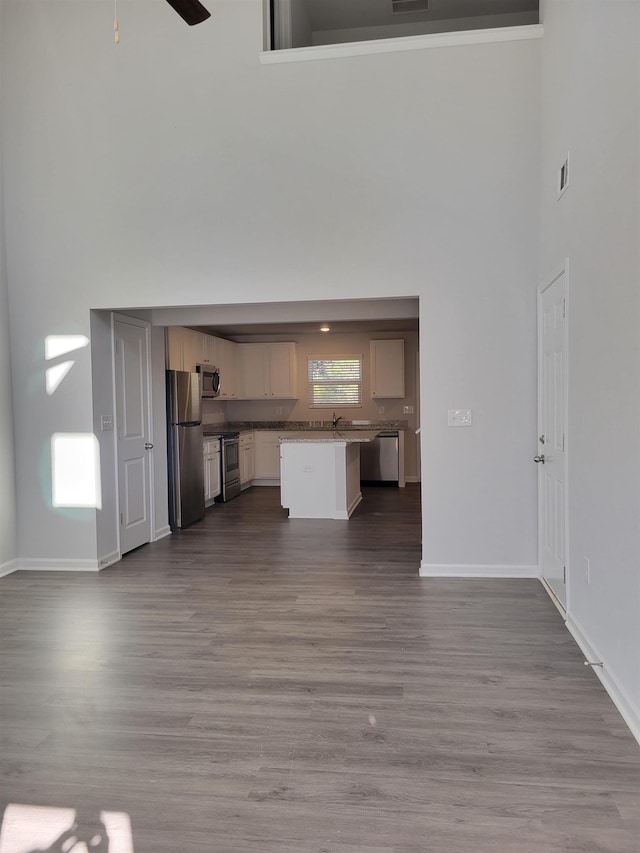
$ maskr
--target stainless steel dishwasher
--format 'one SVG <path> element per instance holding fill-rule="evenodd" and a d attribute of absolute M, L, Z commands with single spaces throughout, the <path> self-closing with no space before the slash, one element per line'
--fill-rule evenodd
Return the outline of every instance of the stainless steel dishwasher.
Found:
<path fill-rule="evenodd" d="M 397 430 L 382 431 L 373 441 L 360 444 L 360 478 L 362 483 L 393 485 L 398 485 L 399 477 L 399 435 Z"/>

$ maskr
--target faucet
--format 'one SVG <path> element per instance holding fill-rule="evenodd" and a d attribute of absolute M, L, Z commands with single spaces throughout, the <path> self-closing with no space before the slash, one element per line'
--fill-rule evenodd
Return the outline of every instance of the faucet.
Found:
<path fill-rule="evenodd" d="M 338 425 L 339 421 L 343 419 L 342 416 L 336 417 L 335 410 L 333 413 L 332 426 L 333 430 L 336 430 Z"/>

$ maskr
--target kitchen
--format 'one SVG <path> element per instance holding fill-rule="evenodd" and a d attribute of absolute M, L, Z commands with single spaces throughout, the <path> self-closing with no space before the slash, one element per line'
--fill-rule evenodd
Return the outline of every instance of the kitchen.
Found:
<path fill-rule="evenodd" d="M 214 327 L 167 326 L 166 333 L 166 367 L 171 370 L 219 372 L 219 396 L 205 396 L 202 401 L 203 457 L 203 488 L 208 512 L 225 498 L 220 449 L 221 433 L 238 433 L 239 491 L 254 486 L 280 486 L 280 442 L 304 431 L 330 430 L 337 418 L 341 439 L 348 435 L 360 443 L 363 435 L 384 430 L 398 431 L 398 485 L 419 482 L 418 401 L 417 397 L 418 339 L 417 319 L 397 319 L 388 321 L 344 321 L 323 323 L 254 324 Z M 329 363 L 334 370 L 349 369 L 347 398 L 334 396 L 345 392 L 345 383 L 327 399 L 327 387 L 316 376 L 310 381 L 310 370 L 324 368 Z"/>

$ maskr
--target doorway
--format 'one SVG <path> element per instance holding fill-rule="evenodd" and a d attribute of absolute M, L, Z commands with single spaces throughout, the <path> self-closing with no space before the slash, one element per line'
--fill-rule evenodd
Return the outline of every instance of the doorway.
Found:
<path fill-rule="evenodd" d="M 540 576 L 554 599 L 565 612 L 567 607 L 566 559 L 567 547 L 567 334 L 568 325 L 567 265 L 538 293 L 538 452 L 534 459 L 538 466 L 538 553 Z"/>
<path fill-rule="evenodd" d="M 153 448 L 151 418 L 149 330 L 149 323 L 132 318 L 113 315 L 115 405 L 120 555 L 124 554 L 150 541 L 152 537 L 152 511 L 150 454 Z"/>

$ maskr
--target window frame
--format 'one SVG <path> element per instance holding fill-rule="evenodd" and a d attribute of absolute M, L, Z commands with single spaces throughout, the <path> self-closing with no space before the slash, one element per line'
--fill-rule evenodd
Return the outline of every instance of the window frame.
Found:
<path fill-rule="evenodd" d="M 307 355 L 308 405 L 310 409 L 359 409 L 363 407 L 364 359 L 363 353 L 357 354 L 333 354 Z M 357 361 L 359 365 L 359 376 L 358 380 L 342 381 L 329 381 L 322 383 L 325 388 L 332 387 L 338 388 L 345 385 L 351 386 L 356 385 L 358 390 L 358 402 L 348 403 L 338 400 L 326 402 L 316 402 L 314 395 L 314 384 L 321 384 L 317 379 L 314 383 L 311 377 L 311 364 L 320 361 Z"/>

